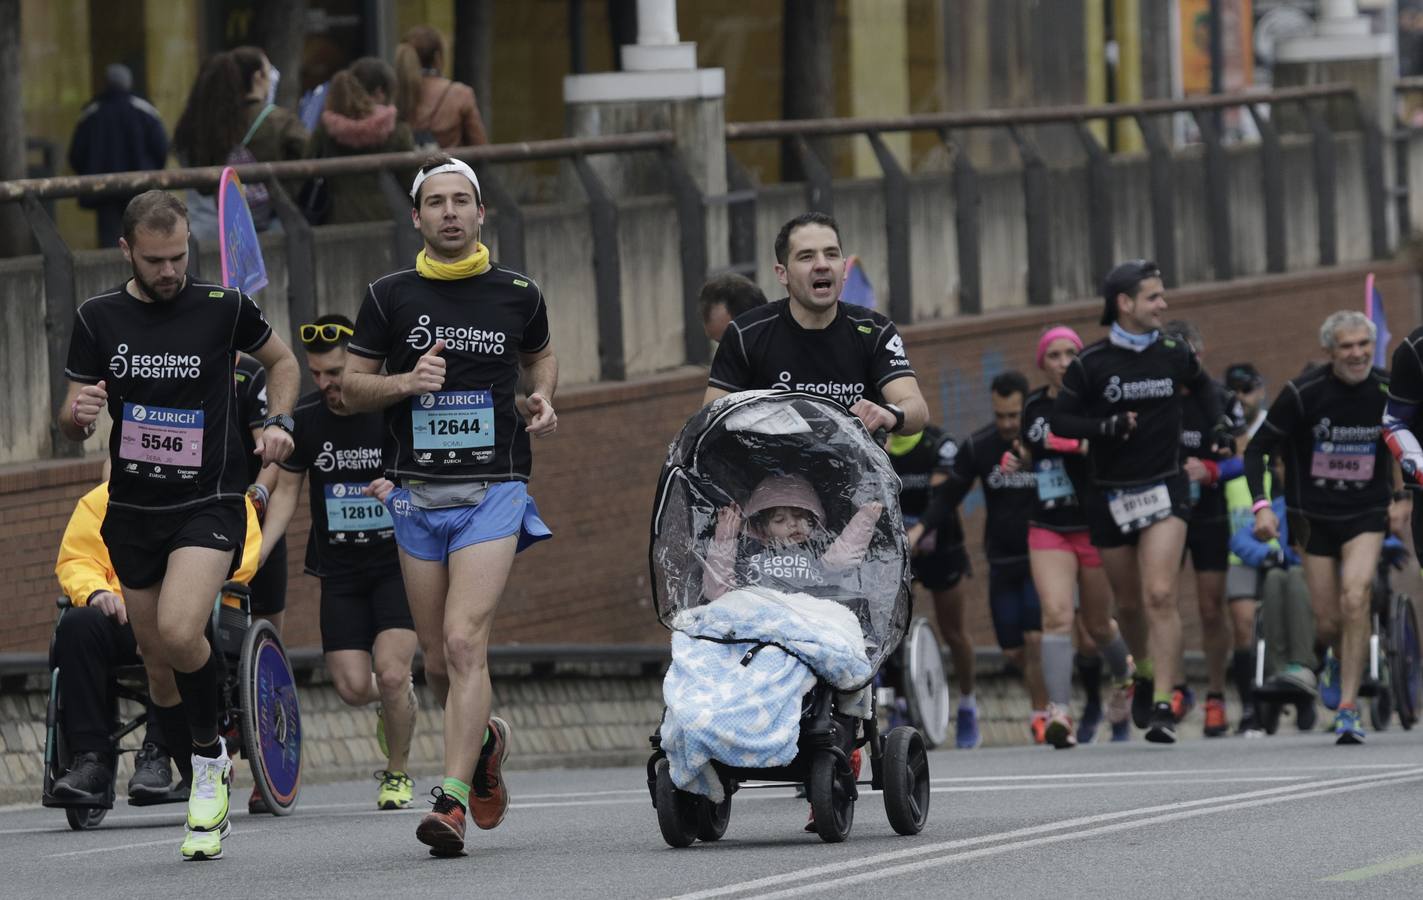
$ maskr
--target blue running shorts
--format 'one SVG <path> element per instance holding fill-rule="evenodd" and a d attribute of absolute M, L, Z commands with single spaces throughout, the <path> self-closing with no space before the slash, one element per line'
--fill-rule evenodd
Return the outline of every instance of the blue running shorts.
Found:
<path fill-rule="evenodd" d="M 412 504 L 408 489 L 396 487 L 386 499 L 392 516 L 396 541 L 401 550 L 413 557 L 429 561 L 446 562 L 450 554 L 473 544 L 501 539 L 515 534 L 519 536 L 517 552 L 552 536 L 522 481 L 511 481 L 492 484 L 478 505 L 431 509 L 423 509 Z"/>

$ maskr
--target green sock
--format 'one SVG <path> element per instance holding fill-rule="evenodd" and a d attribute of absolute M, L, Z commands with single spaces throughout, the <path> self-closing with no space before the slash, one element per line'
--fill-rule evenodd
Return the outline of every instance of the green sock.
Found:
<path fill-rule="evenodd" d="M 487 726 L 484 732 L 481 747 L 487 747 L 490 745 L 492 736 L 490 730 Z"/>
<path fill-rule="evenodd" d="M 471 789 L 470 785 L 456 778 L 445 777 L 441 785 L 443 793 L 459 802 L 461 806 L 467 809 L 469 805 L 469 794 Z"/>
<path fill-rule="evenodd" d="M 1168 691 L 1156 690 L 1153 695 L 1153 703 L 1165 703 L 1170 704 L 1172 697 L 1171 691 L 1167 690 Z"/>
<path fill-rule="evenodd" d="M 1152 659 L 1145 658 L 1136 662 L 1136 676 L 1141 679 L 1150 681 L 1154 679 L 1154 669 Z"/>

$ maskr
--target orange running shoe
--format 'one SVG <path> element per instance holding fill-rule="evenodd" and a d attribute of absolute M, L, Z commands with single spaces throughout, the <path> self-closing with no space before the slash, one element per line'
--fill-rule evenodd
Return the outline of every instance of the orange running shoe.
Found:
<path fill-rule="evenodd" d="M 1034 743 L 1038 745 L 1044 744 L 1046 739 L 1046 730 L 1048 722 L 1048 716 L 1046 711 L 1034 711 L 1030 720 L 1030 731 Z"/>
<path fill-rule="evenodd" d="M 1208 695 L 1205 703 L 1204 712 L 1205 721 L 1204 730 L 1204 735 L 1208 737 L 1216 737 L 1226 735 L 1229 730 L 1226 705 L 1224 698 L 1216 695 Z"/>
<path fill-rule="evenodd" d="M 1185 719 L 1195 707 L 1195 695 L 1188 687 L 1177 687 L 1172 693 L 1170 702 L 1171 712 L 1178 723 Z"/>
<path fill-rule="evenodd" d="M 436 786 L 430 793 L 434 796 L 433 809 L 424 816 L 417 828 L 416 836 L 419 841 L 429 846 L 431 855 L 438 856 L 457 856 L 463 853 L 466 827 L 465 808 L 455 799 Z"/>
<path fill-rule="evenodd" d="M 502 718 L 491 715 L 488 726 L 492 737 L 482 750 L 475 770 L 470 797 L 470 814 L 479 829 L 489 830 L 496 827 L 504 820 L 509 804 L 509 795 L 502 777 L 502 764 L 508 755 L 510 727 Z"/>

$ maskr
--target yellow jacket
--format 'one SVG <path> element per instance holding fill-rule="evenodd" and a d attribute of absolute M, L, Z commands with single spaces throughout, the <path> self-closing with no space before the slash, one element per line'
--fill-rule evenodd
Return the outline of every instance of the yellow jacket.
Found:
<path fill-rule="evenodd" d="M 90 596 L 98 591 L 109 591 L 122 595 L 121 587 L 100 532 L 108 504 L 108 485 L 105 481 L 80 498 L 64 532 L 55 571 L 63 593 L 70 598 L 73 606 L 85 606 Z M 246 585 L 256 572 L 261 548 L 261 532 L 255 510 L 249 498 L 244 500 L 247 518 L 247 530 L 241 563 L 232 579 Z"/>

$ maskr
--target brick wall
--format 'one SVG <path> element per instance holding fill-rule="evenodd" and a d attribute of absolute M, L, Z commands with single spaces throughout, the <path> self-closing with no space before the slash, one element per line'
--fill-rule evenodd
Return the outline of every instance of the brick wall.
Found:
<path fill-rule="evenodd" d="M 647 567 L 647 538 L 652 496 L 668 442 L 699 403 L 706 378 L 701 370 L 685 369 L 632 382 L 571 389 L 559 395 L 560 430 L 555 438 L 536 442 L 532 492 L 556 536 L 518 558 L 495 624 L 495 643 L 660 643 L 667 640 L 651 609 Z M 1318 358 L 1317 329 L 1324 316 L 1338 308 L 1362 308 L 1365 267 L 1346 267 L 1303 274 L 1194 287 L 1171 292 L 1169 316 L 1193 319 L 1205 334 L 1207 366 L 1215 372 L 1235 361 L 1252 360 L 1268 378 L 1272 392 L 1308 360 Z M 0 651 L 41 651 L 47 646 L 56 589 L 51 571 L 58 540 L 73 503 L 98 478 L 99 464 L 92 458 L 81 462 L 42 462 L 0 469 L 0 585 Z M 904 331 L 933 418 L 961 435 L 988 422 L 987 380 L 1006 367 L 1031 372 L 1036 337 L 1048 325 L 1061 322 L 1076 326 L 1089 342 L 1101 334 L 1098 301 L 921 324 Z M 307 522 L 304 511 L 292 525 L 287 639 L 290 646 L 318 646 L 316 582 L 300 572 Z M 1395 339 L 1420 323 L 1419 273 L 1402 264 L 1375 265 Z M 992 645 L 982 577 L 973 581 L 969 623 L 978 645 Z M 981 502 L 969 499 L 965 524 L 974 545 L 982 529 Z M 1198 645 L 1188 589 L 1183 597 L 1190 647 Z M 987 574 L 981 555 L 975 557 L 976 572 Z"/>

